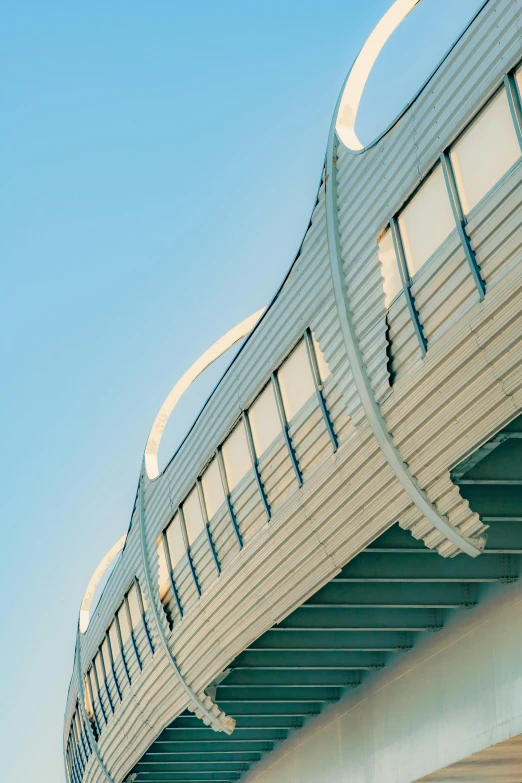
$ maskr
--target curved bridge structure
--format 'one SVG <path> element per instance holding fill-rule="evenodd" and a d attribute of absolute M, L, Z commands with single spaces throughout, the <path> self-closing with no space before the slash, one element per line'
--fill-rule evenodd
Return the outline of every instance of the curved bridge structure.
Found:
<path fill-rule="evenodd" d="M 370 37 L 349 74 L 336 107 L 316 204 L 298 255 L 273 302 L 217 342 L 177 384 L 155 421 L 143 459 L 134 508 L 123 549 L 94 612 L 90 602 L 105 562 L 95 574 L 82 607 L 64 723 L 64 757 L 68 783 L 180 783 L 355 781 L 521 781 L 519 749 L 522 745 L 521 590 L 518 581 L 522 549 L 522 7 L 519 0 L 487 0 L 409 106 L 373 144 L 363 148 L 354 131 L 357 108 L 369 72 L 384 42 L 419 0 L 396 0 Z M 167 468 L 157 471 L 157 449 L 165 423 L 180 393 L 219 352 L 245 336 L 245 341 Z"/>

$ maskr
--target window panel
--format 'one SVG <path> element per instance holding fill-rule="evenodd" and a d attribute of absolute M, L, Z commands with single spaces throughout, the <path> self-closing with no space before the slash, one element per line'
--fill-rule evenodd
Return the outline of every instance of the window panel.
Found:
<path fill-rule="evenodd" d="M 165 552 L 165 548 L 163 539 L 163 535 L 160 535 L 157 540 L 158 570 L 158 586 L 160 597 L 163 600 L 168 590 L 170 582 L 168 570 L 167 560 Z"/>
<path fill-rule="evenodd" d="M 388 229 L 381 237 L 378 241 L 378 257 L 381 264 L 381 271 L 383 279 L 383 284 L 385 296 L 385 306 L 388 310 L 394 298 L 402 291 L 402 283 L 397 259 L 394 246 L 392 232 Z"/>
<path fill-rule="evenodd" d="M 272 384 L 270 383 L 261 393 L 254 402 L 249 411 L 249 417 L 256 453 L 258 457 L 262 455 L 275 439 L 281 432 L 281 424 Z"/>
<path fill-rule="evenodd" d="M 202 486 L 204 495 L 208 518 L 211 519 L 225 501 L 225 497 L 218 463 L 215 457 L 202 475 Z"/>
<path fill-rule="evenodd" d="M 101 657 L 101 654 L 99 650 L 94 659 L 94 664 L 98 681 L 100 688 L 103 683 L 105 678 Z"/>
<path fill-rule="evenodd" d="M 134 629 L 138 626 L 142 618 L 141 615 L 141 607 L 140 607 L 136 584 L 134 584 L 129 591 L 127 595 L 132 625 Z"/>
<path fill-rule="evenodd" d="M 252 464 L 244 427 L 243 421 L 240 421 L 234 429 L 223 445 L 222 450 L 229 488 L 232 491 L 243 477 L 251 469 Z"/>
<path fill-rule="evenodd" d="M 93 719 L 94 715 L 92 702 L 90 694 L 89 684 L 87 679 L 88 675 L 84 675 L 84 686 L 85 706 L 86 712 L 89 718 Z"/>
<path fill-rule="evenodd" d="M 107 638 L 105 638 L 101 646 L 102 655 L 106 673 L 110 671 L 112 666 L 111 661 L 110 654 L 108 646 Z"/>
<path fill-rule="evenodd" d="M 77 737 L 78 735 L 78 740 L 81 741 L 82 728 L 81 725 L 78 713 L 76 710 L 74 714 L 74 719 L 76 727 Z"/>
<path fill-rule="evenodd" d="M 98 686 L 94 670 L 94 666 L 91 666 L 88 673 L 89 679 L 91 686 L 92 694 L 96 697 L 97 695 L 99 699 Z"/>
<path fill-rule="evenodd" d="M 181 522 L 178 514 L 176 514 L 166 529 L 166 535 L 172 567 L 174 568 L 186 553 L 186 545 L 181 526 Z"/>
<path fill-rule="evenodd" d="M 114 619 L 109 628 L 108 634 L 113 658 L 116 662 L 120 653 L 120 644 L 116 624 Z"/>
<path fill-rule="evenodd" d="M 315 392 L 314 382 L 305 344 L 302 340 L 278 371 L 278 376 L 286 417 L 289 422 Z"/>
<path fill-rule="evenodd" d="M 130 637 L 130 628 L 128 620 L 127 615 L 125 604 L 122 604 L 117 614 L 120 627 L 121 634 L 123 646 Z"/>
<path fill-rule="evenodd" d="M 204 528 L 204 522 L 196 486 L 190 493 L 182 506 L 189 545 L 193 543 Z"/>
<path fill-rule="evenodd" d="M 325 381 L 331 372 L 330 368 L 326 360 L 314 333 L 312 333 L 313 343 L 315 351 L 319 374 L 321 381 Z"/>
<path fill-rule="evenodd" d="M 499 94 L 478 116 L 472 123 L 469 128 L 451 150 L 451 159 L 464 213 L 468 214 L 473 208 L 493 187 L 520 157 L 520 149 L 506 94 L 503 89 Z"/>
<path fill-rule="evenodd" d="M 399 217 L 399 226 L 409 271 L 412 276 L 418 271 L 455 228 L 455 222 L 441 166 L 439 164 L 434 171 L 427 179 Z"/>

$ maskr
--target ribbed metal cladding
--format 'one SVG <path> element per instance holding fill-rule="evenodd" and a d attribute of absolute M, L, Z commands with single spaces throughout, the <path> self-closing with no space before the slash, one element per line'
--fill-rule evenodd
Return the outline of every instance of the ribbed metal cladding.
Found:
<path fill-rule="evenodd" d="M 491 0 L 395 127 L 362 155 L 352 155 L 340 145 L 337 166 L 338 206 L 346 289 L 366 367 L 386 425 L 404 461 L 439 511 L 469 536 L 481 532 L 483 524 L 451 480 L 450 470 L 522 409 L 522 251 L 521 165 L 514 168 L 470 215 L 466 229 L 487 287 L 486 300 L 479 302 L 455 231 L 412 281 L 413 293 L 430 344 L 427 356 L 422 360 L 402 294 L 392 303 L 387 320 L 376 237 L 453 140 L 522 55 L 517 28 L 520 9 L 512 0 Z M 288 429 L 304 481 L 299 488 L 282 436 L 259 460 L 259 470 L 272 515 L 268 518 L 253 470 L 234 489 L 230 498 L 244 545 L 240 550 L 224 506 L 208 523 L 222 570 L 219 576 L 205 534 L 193 544 L 193 563 L 203 590 L 198 598 L 186 556 L 173 570 L 184 611 L 183 619 L 173 609 L 171 629 L 157 590 L 154 597 L 171 650 L 186 681 L 198 694 L 216 680 L 232 661 L 277 622 L 289 615 L 396 521 L 445 555 L 455 553 L 417 513 L 385 460 L 366 421 L 348 362 L 334 297 L 328 255 L 324 185 L 322 181 L 310 225 L 289 277 L 255 332 L 224 377 L 178 452 L 157 481 L 144 481 L 146 536 L 153 585 L 158 581 L 157 539 L 216 449 L 308 327 L 315 335 L 331 370 L 322 391 L 340 448 L 334 453 L 315 398 L 309 400 Z M 114 662 L 123 699 L 108 676 L 108 688 L 115 707 L 100 735 L 98 750 L 114 782 L 120 783 L 160 734 L 184 709 L 184 700 L 150 622 L 154 655 L 143 632 L 135 640 L 144 661 L 141 671 L 129 652 L 130 684 L 126 680 L 122 660 Z M 137 510 L 132 515 L 127 544 L 81 640 L 84 672 L 92 660 L 118 606 L 134 578 L 144 583 Z M 65 743 L 79 691 L 79 681 L 74 673 L 68 696 L 64 729 Z M 105 780 L 93 754 L 86 765 L 82 783 Z M 389 386 L 390 339 L 394 385 Z"/>

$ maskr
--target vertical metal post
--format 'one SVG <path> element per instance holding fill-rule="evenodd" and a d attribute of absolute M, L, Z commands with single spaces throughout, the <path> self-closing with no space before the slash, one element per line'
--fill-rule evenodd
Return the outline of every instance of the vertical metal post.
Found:
<path fill-rule="evenodd" d="M 74 763 L 74 759 L 72 751 L 70 739 L 69 740 L 66 753 L 67 759 L 67 767 L 69 774 L 69 780 L 73 783 L 77 783 L 77 777 L 75 768 Z"/>
<path fill-rule="evenodd" d="M 512 118 L 521 150 L 522 150 L 522 112 L 519 91 L 514 73 L 512 71 L 504 76 L 504 83 Z"/>
<path fill-rule="evenodd" d="M 82 730 L 85 736 L 89 752 L 89 756 L 92 752 L 91 742 L 82 714 L 81 709 L 78 702 L 78 706 L 79 714 L 81 717 L 82 726 Z"/>
<path fill-rule="evenodd" d="M 107 648 L 108 647 L 112 673 L 115 684 L 120 702 L 122 701 L 122 695 L 118 680 L 116 673 L 115 666 L 114 657 L 109 633 L 107 630 L 106 635 Z"/>
<path fill-rule="evenodd" d="M 71 727 L 73 739 L 76 747 L 76 754 L 79 761 L 80 773 L 82 778 L 85 765 L 81 743 L 76 724 L 76 711 L 72 717 Z"/>
<path fill-rule="evenodd" d="M 170 579 L 170 581 L 180 618 L 183 618 L 183 609 L 177 587 L 173 571 L 172 561 L 166 533 L 166 529 L 162 531 L 162 543 Z"/>
<path fill-rule="evenodd" d="M 427 343 L 419 317 L 411 290 L 411 280 L 408 269 L 402 240 L 399 229 L 397 218 L 393 217 L 390 221 L 390 226 L 403 289 L 414 329 L 421 351 L 423 358 L 426 354 L 427 350 Z"/>
<path fill-rule="evenodd" d="M 131 678 L 126 659 L 125 654 L 123 640 L 122 636 L 121 631 L 118 614 L 119 609 L 115 614 L 114 619 L 116 626 L 118 638 L 120 646 L 120 651 L 122 658 L 123 665 L 126 673 L 129 685 L 131 685 Z"/>
<path fill-rule="evenodd" d="M 315 348 L 311 332 L 308 327 L 304 333 L 304 338 L 307 351 L 317 397 L 325 425 L 331 441 L 334 454 L 337 450 L 338 446 L 337 437 L 336 437 L 323 394 L 323 385 L 319 370 Z"/>
<path fill-rule="evenodd" d="M 105 724 L 108 724 L 107 718 L 101 697 L 100 686 L 94 658 L 91 667 L 91 671 L 93 672 L 97 691 L 98 700 Z"/>
<path fill-rule="evenodd" d="M 130 635 L 137 662 L 141 672 L 143 668 L 136 641 L 129 604 L 128 599 L 128 593 L 126 593 L 124 597 L 124 605 L 128 623 L 130 631 Z"/>
<path fill-rule="evenodd" d="M 78 767 L 78 762 L 77 751 L 75 748 L 72 752 L 73 765 L 73 769 L 75 774 L 75 778 L 77 782 L 77 783 L 81 783 L 81 778 L 82 780 Z"/>
<path fill-rule="evenodd" d="M 202 486 L 201 480 L 198 476 L 196 483 L 197 491 L 207 539 L 213 558 L 216 569 L 219 577 L 221 572 L 221 568 L 215 547 L 209 526 L 208 514 Z"/>
<path fill-rule="evenodd" d="M 114 707 L 110 693 L 107 680 L 107 672 L 105 666 L 105 662 L 103 656 L 101 644 L 98 649 L 98 653 L 101 664 L 102 671 L 103 673 L 104 687 L 107 697 L 111 711 L 114 715 Z"/>
<path fill-rule="evenodd" d="M 243 549 L 243 541 L 232 504 L 230 491 L 224 463 L 222 451 L 221 447 L 218 447 L 215 452 L 215 456 L 218 466 L 229 515 L 238 543 L 240 549 Z"/>
<path fill-rule="evenodd" d="M 183 510 L 181 504 L 178 509 L 178 513 L 183 536 L 185 541 L 185 543 L 188 559 L 189 566 L 192 576 L 195 587 L 199 597 L 201 596 L 201 588 L 196 573 L 193 561 L 191 552 L 191 548 L 188 541 L 188 538 Z"/>
<path fill-rule="evenodd" d="M 302 475 L 298 463 L 297 459 L 289 433 L 289 427 L 283 402 L 278 378 L 276 372 L 273 372 L 271 378 L 278 411 L 283 432 L 288 452 L 297 480 L 299 487 L 301 487 L 303 483 Z"/>
<path fill-rule="evenodd" d="M 462 205 L 455 178 L 452 162 L 448 151 L 441 152 L 440 159 L 449 198 L 461 244 L 479 295 L 480 302 L 484 299 L 486 289 L 484 281 L 481 276 L 479 265 L 477 263 L 475 254 L 471 246 L 470 240 L 465 229 L 467 221 L 463 211 Z"/>
<path fill-rule="evenodd" d="M 79 710 L 78 705 L 76 709 L 76 714 L 78 717 L 77 733 L 79 733 L 79 737 L 78 741 L 81 749 L 82 761 L 83 771 L 85 771 L 86 766 L 88 762 L 89 755 L 86 748 L 85 741 L 83 736 L 83 732 L 81 729 L 79 717 Z"/>
<path fill-rule="evenodd" d="M 265 510 L 268 522 L 271 518 L 271 511 L 263 483 L 261 477 L 259 467 L 259 461 L 257 457 L 250 421 L 247 411 L 243 411 L 243 419 L 247 442 L 257 484 L 258 488 Z"/>
<path fill-rule="evenodd" d="M 143 623 L 149 646 L 149 647 L 153 656 L 155 651 L 154 646 L 148 625 L 146 615 L 140 584 L 138 579 L 136 578 L 135 582 L 139 605 Z"/>
<path fill-rule="evenodd" d="M 89 692 L 89 698 L 92 706 L 93 714 L 97 735 L 99 735 L 95 737 L 96 741 L 101 733 L 101 728 L 97 714 L 96 709 L 92 687 L 88 670 L 84 680 L 84 684 L 86 684 Z M 91 670 L 93 666 L 91 663 Z"/>

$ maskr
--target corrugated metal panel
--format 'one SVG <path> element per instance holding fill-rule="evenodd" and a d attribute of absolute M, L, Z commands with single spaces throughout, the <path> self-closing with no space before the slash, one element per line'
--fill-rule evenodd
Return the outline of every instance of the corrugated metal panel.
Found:
<path fill-rule="evenodd" d="M 297 486 L 296 478 L 282 433 L 275 440 L 259 460 L 259 469 L 261 478 L 270 508 L 275 511 Z"/>
<path fill-rule="evenodd" d="M 479 295 L 473 279 L 458 236 L 455 230 L 432 257 L 429 263 L 422 267 L 413 279 L 412 292 L 423 329 L 430 350 L 440 338 L 448 333 L 450 329 L 458 323 L 460 329 L 462 319 L 471 315 L 470 310 L 479 303 Z"/>
<path fill-rule="evenodd" d="M 413 293 L 431 346 L 427 358 L 422 360 L 402 293 L 386 312 L 376 237 L 435 161 L 441 150 L 459 132 L 520 51 L 512 0 L 491 1 L 416 102 L 385 137 L 361 156 L 340 149 L 337 165 L 339 220 L 347 293 L 367 371 L 394 441 L 411 470 L 440 511 L 468 534 L 482 526 L 451 482 L 448 469 L 522 407 L 522 335 L 520 260 L 522 243 L 519 187 L 522 168 L 518 165 L 470 216 L 468 229 L 488 286 L 485 302 L 479 306 L 457 238 L 451 236 L 413 281 Z M 290 435 L 305 479 L 299 489 L 282 435 L 263 455 L 258 466 L 273 514 L 269 524 L 253 470 L 248 473 L 231 494 L 232 504 L 245 545 L 240 551 L 225 505 L 209 523 L 222 571 L 218 576 L 205 533 L 191 547 L 203 593 L 199 599 L 186 556 L 173 572 L 185 613 L 182 620 L 173 605 L 172 591 L 166 594 L 173 627 L 170 633 L 164 613 L 160 617 L 182 674 L 198 694 L 257 636 L 291 611 L 397 519 L 432 546 L 443 544 L 440 535 L 421 519 L 384 458 L 365 419 L 348 363 L 334 301 L 326 232 L 323 184 L 300 255 L 277 300 L 221 383 L 174 460 L 155 482 L 144 481 L 146 536 L 152 567 L 153 585 L 157 588 L 156 540 L 216 448 L 308 326 L 313 330 L 332 372 L 324 384 L 324 396 L 340 446 L 335 456 L 315 397 L 290 422 Z M 155 651 L 153 657 L 143 627 L 136 637 L 143 668 L 140 672 L 132 647 L 125 650 L 132 682 L 129 686 L 121 659 L 115 662 L 123 700 L 115 702 L 116 688 L 110 685 L 115 708 L 97 746 L 114 782 L 119 783 L 163 728 L 187 705 L 159 643 L 151 613 L 147 614 Z M 85 672 L 129 584 L 136 576 L 144 586 L 138 519 L 135 512 L 126 546 L 82 640 L 82 664 Z M 93 756 L 84 774 L 87 782 L 107 781 Z M 73 675 L 66 711 L 66 730 L 80 687 Z M 390 390 L 388 371 L 388 325 L 395 384 Z M 143 597 L 162 608 L 157 594 Z"/>
<path fill-rule="evenodd" d="M 488 292 L 503 279 L 502 278 L 519 264 L 522 256 L 522 208 L 520 201 L 519 189 L 522 182 L 522 166 L 519 162 L 503 179 L 486 200 L 479 204 L 469 216 L 467 228 Z"/>

